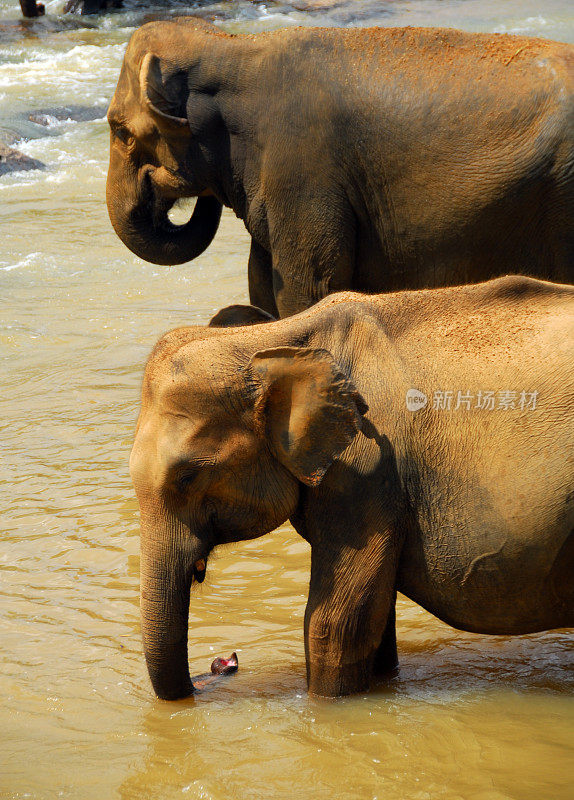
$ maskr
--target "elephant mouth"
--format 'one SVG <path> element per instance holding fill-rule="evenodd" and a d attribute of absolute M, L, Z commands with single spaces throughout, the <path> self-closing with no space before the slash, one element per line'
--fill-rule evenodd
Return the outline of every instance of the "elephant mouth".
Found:
<path fill-rule="evenodd" d="M 194 564 L 192 570 L 192 582 L 202 583 L 205 579 L 206 571 L 206 559 L 198 559 Z"/>

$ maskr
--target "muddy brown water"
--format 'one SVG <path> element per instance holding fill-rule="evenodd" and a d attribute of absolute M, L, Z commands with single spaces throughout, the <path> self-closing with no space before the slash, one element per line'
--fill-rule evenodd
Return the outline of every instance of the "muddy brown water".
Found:
<path fill-rule="evenodd" d="M 573 797 L 574 685 L 571 632 L 559 631 L 517 638 L 475 636 L 454 631 L 402 597 L 398 604 L 400 677 L 367 695 L 330 702 L 311 699 L 305 693 L 302 623 L 309 571 L 309 549 L 287 525 L 265 538 L 220 551 L 211 561 L 207 581 L 194 591 L 190 615 L 191 671 L 205 673 L 214 657 L 239 651 L 240 672 L 192 699 L 172 704 L 153 698 L 142 657 L 138 610 L 138 517 L 127 467 L 143 363 L 158 334 L 171 327 L 205 320 L 223 304 L 245 301 L 248 238 L 240 223 L 227 212 L 213 245 L 195 264 L 169 269 L 142 263 L 125 249 L 109 226 L 104 200 L 108 134 L 105 120 L 65 121 L 53 116 L 44 127 L 27 119 L 29 111 L 70 105 L 105 106 L 113 91 L 127 37 L 145 15 L 166 13 L 166 7 L 140 13 L 135 8 L 97 20 L 63 19 L 59 2 L 48 2 L 49 19 L 20 23 L 16 1 L 0 0 L 0 132 L 29 156 L 45 162 L 47 170 L 0 177 L 0 423 L 2 430 L 0 592 L 0 798 L 144 799 L 343 798 L 366 800 L 569 800 Z M 574 8 L 569 0 L 445 1 L 248 3 L 196 4 L 199 12 L 231 30 L 260 30 L 292 24 L 443 24 L 475 30 L 515 31 L 574 42 Z"/>

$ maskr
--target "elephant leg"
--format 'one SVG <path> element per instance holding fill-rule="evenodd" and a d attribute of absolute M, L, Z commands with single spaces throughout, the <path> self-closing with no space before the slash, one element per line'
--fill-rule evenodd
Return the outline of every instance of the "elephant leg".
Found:
<path fill-rule="evenodd" d="M 287 210 L 270 209 L 269 214 L 270 239 L 273 256 L 273 292 L 280 318 L 296 314 L 307 309 L 331 293 L 353 289 L 357 226 L 354 214 L 345 197 L 337 197 L 329 186 L 329 190 L 323 197 L 319 191 L 311 197 L 306 197 L 304 192 Z"/>
<path fill-rule="evenodd" d="M 385 629 L 394 602 L 395 582 L 399 547 L 392 533 L 376 534 L 370 536 L 360 548 L 347 546 L 336 549 L 332 538 L 325 536 L 312 544 L 311 577 L 309 599 L 305 616 L 305 640 L 309 692 L 323 696 L 337 696 L 368 690 L 381 640 L 381 630 Z"/>
<path fill-rule="evenodd" d="M 381 641 L 376 651 L 374 659 L 373 670 L 374 674 L 378 676 L 391 676 L 396 672 L 399 664 L 398 658 L 396 636 L 396 612 L 395 608 L 396 598 L 396 592 L 395 592 L 385 628 Z"/>
<path fill-rule="evenodd" d="M 37 0 L 20 0 L 20 4 L 23 16 L 28 18 L 32 18 L 40 16 L 45 14 L 45 8 L 44 4 L 35 2 Z"/>
<path fill-rule="evenodd" d="M 273 289 L 272 256 L 252 238 L 248 266 L 248 277 L 249 295 L 251 304 L 260 308 L 278 319 L 278 313 Z"/>

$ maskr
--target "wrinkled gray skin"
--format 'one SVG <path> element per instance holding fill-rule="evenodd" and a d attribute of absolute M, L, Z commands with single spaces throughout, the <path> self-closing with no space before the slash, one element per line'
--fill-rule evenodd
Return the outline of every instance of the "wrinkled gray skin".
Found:
<path fill-rule="evenodd" d="M 110 219 L 121 240 L 140 257 L 159 264 L 183 264 L 205 251 L 216 233 L 223 204 L 243 220 L 252 238 L 248 272 L 251 302 L 277 317 L 299 312 L 333 291 L 345 289 L 373 292 L 469 283 L 513 272 L 564 282 L 574 282 L 574 46 L 549 41 L 436 29 L 299 29 L 234 37 L 196 19 L 144 24 L 131 38 L 109 113 L 111 144 L 107 197 Z M 199 197 L 189 224 L 172 226 L 167 214 L 176 199 Z"/>
<path fill-rule="evenodd" d="M 141 610 L 145 655 L 154 690 L 161 698 L 174 699 L 192 693 L 186 645 L 191 584 L 209 574 L 209 554 L 218 545 L 262 536 L 288 519 L 312 547 L 310 588 L 304 628 L 309 691 L 331 696 L 366 690 L 375 675 L 390 671 L 397 665 L 394 607 L 397 590 L 458 629 L 493 634 L 521 634 L 574 624 L 574 288 L 512 276 L 480 285 L 378 296 L 338 294 L 289 319 L 252 325 L 258 310 L 234 306 L 217 315 L 217 325 L 246 327 L 190 327 L 173 331 L 160 339 L 148 362 L 130 467 L 141 511 Z M 430 402 L 420 411 L 407 411 L 405 400 L 409 388 L 425 393 Z M 435 391 L 452 391 L 452 410 L 434 410 L 433 397 Z M 480 392 L 495 391 L 495 409 L 476 409 Z M 534 408 L 520 409 L 520 392 L 538 393 Z M 499 392 L 515 391 L 514 408 L 501 409 Z M 456 409 L 458 393 L 474 395 L 467 410 L 465 400 Z"/>

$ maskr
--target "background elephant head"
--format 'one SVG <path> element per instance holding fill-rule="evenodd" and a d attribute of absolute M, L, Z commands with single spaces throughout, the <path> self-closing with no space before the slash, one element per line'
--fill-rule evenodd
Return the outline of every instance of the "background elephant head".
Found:
<path fill-rule="evenodd" d="M 217 110 L 209 95 L 189 92 L 189 67 L 184 68 L 183 59 L 189 64 L 190 39 L 188 34 L 185 52 L 172 32 L 190 25 L 170 26 L 170 50 L 168 55 L 162 52 L 161 39 L 156 33 L 151 44 L 145 30 L 131 39 L 108 115 L 111 130 L 110 161 L 107 183 L 107 204 L 112 225 L 126 246 L 143 259 L 160 264 L 179 264 L 197 257 L 208 247 L 218 228 L 223 205 L 207 187 L 210 166 L 205 157 L 200 138 L 193 134 L 186 108 L 192 107 L 196 128 L 207 130 L 217 126 Z M 174 225 L 167 215 L 177 199 L 198 197 L 191 219 L 185 225 Z M 195 20 L 191 25 L 198 28 L 198 37 L 208 24 Z"/>
<path fill-rule="evenodd" d="M 296 512 L 301 485 L 317 486 L 330 465 L 359 431 L 366 405 L 326 350 L 285 347 L 246 352 L 238 338 L 232 348 L 224 330 L 200 328 L 195 342 L 191 328 L 183 331 L 186 343 L 182 348 L 181 330 L 163 338 L 150 359 L 144 380 L 141 409 L 130 465 L 141 513 L 141 603 L 143 640 L 148 670 L 156 693 L 163 699 L 174 699 L 193 693 L 188 667 L 187 642 L 190 591 L 193 581 L 203 582 L 210 552 L 219 544 L 254 538 L 271 531 Z"/>

